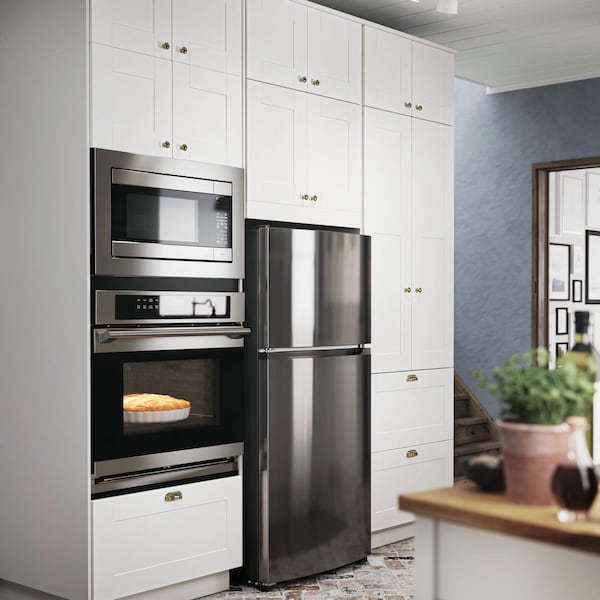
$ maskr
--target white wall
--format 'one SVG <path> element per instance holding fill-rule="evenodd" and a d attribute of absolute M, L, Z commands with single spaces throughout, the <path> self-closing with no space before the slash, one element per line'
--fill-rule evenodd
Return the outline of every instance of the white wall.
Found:
<path fill-rule="evenodd" d="M 89 544 L 89 341 L 88 326 L 89 244 L 88 220 L 89 206 L 87 122 L 87 12 L 85 0 L 0 0 L 0 369 L 0 578 L 75 600 L 88 598 Z M 13 597 L 14 586 L 6 585 L 0 589 L 2 599 Z"/>

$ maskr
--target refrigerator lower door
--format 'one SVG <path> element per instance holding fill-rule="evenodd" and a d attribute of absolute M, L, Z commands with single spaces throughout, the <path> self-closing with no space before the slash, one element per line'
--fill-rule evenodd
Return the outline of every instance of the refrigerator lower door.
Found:
<path fill-rule="evenodd" d="M 266 384 L 266 465 L 263 464 L 261 510 L 263 516 L 259 583 L 269 584 L 323 572 L 363 558 L 370 552 L 370 357 L 368 353 L 338 355 L 324 352 L 314 356 L 290 353 L 272 354 L 263 361 Z"/>

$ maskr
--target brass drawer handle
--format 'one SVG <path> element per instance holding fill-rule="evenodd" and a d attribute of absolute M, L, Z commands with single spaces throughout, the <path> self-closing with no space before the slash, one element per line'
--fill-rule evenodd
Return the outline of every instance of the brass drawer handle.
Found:
<path fill-rule="evenodd" d="M 404 291 L 405 293 L 409 293 L 413 290 L 409 287 L 405 288 L 404 287 Z"/>
<path fill-rule="evenodd" d="M 415 291 L 417 293 L 422 293 L 422 288 L 418 287 L 420 288 L 416 288 Z"/>
<path fill-rule="evenodd" d="M 317 195 L 312 195 L 311 197 L 310 195 L 310 200 L 314 202 L 316 202 L 318 199 Z"/>
<path fill-rule="evenodd" d="M 188 149 L 188 148 L 187 144 L 184 143 L 180 145 L 180 150 L 185 151 L 189 150 Z"/>
<path fill-rule="evenodd" d="M 306 83 L 307 81 L 307 77 L 305 76 L 298 76 L 298 81 L 301 83 Z"/>
<path fill-rule="evenodd" d="M 188 52 L 188 48 L 185 46 L 183 46 L 178 49 L 179 53 L 183 54 L 187 54 Z"/>
<path fill-rule="evenodd" d="M 407 382 L 414 382 L 418 381 L 418 377 L 414 374 L 409 374 L 406 379 Z"/>
<path fill-rule="evenodd" d="M 410 459 L 410 458 L 414 458 L 418 456 L 418 454 L 417 450 L 413 449 L 410 450 L 406 452 L 406 457 Z"/>
<path fill-rule="evenodd" d="M 303 194 L 300 196 L 302 200 L 306 200 L 305 201 L 309 199 L 309 195 L 307 194 Z"/>
<path fill-rule="evenodd" d="M 162 49 L 169 50 L 170 48 L 170 44 L 169 42 L 165 42 L 161 44 Z"/>
<path fill-rule="evenodd" d="M 183 495 L 181 491 L 175 491 L 173 492 L 169 492 L 165 494 L 164 501 L 167 502 L 171 502 L 183 499 Z"/>
<path fill-rule="evenodd" d="M 169 149 L 171 145 L 169 141 L 163 141 L 162 143 L 162 147 Z"/>
<path fill-rule="evenodd" d="M 405 101 L 404 106 L 409 109 L 412 107 L 412 103 L 410 102 L 406 102 Z"/>
<path fill-rule="evenodd" d="M 320 81 L 317 79 L 313 79 L 315 80 L 311 80 L 311 83 L 315 86 L 320 86 Z"/>
<path fill-rule="evenodd" d="M 419 104 L 417 104 L 415 108 L 416 108 L 417 111 L 421 111 L 423 110 L 423 106 Z"/>

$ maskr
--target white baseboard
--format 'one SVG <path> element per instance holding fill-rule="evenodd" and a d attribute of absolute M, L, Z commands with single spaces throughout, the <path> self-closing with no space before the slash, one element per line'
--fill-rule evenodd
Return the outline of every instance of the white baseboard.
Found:
<path fill-rule="evenodd" d="M 414 521 L 403 525 L 374 532 L 371 535 L 371 549 L 375 548 L 395 542 L 414 537 L 415 533 Z"/>

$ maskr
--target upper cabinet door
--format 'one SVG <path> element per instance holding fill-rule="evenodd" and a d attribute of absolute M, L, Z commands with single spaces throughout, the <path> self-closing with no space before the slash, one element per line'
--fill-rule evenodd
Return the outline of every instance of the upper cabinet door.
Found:
<path fill-rule="evenodd" d="M 413 119 L 412 144 L 413 171 L 412 238 L 412 369 L 421 369 L 451 367 L 453 363 L 453 225 L 454 221 L 453 200 L 453 131 L 451 127 L 418 119 Z"/>
<path fill-rule="evenodd" d="M 361 111 L 360 106 L 346 102 L 308 95 L 308 141 L 307 150 L 308 172 L 308 191 L 310 203 L 319 210 L 321 222 L 333 225 L 361 228 Z"/>
<path fill-rule="evenodd" d="M 307 90 L 307 51 L 306 46 L 307 8 L 287 0 L 247 0 L 246 11 L 246 56 L 247 78 L 301 90 Z"/>
<path fill-rule="evenodd" d="M 178 62 L 235 75 L 241 75 L 242 57 L 241 41 L 242 37 L 242 13 L 241 0 L 173 0 L 172 13 L 173 47 L 173 60 Z"/>
<path fill-rule="evenodd" d="M 294 212 L 288 213 L 290 209 L 298 208 L 309 203 L 306 178 L 306 95 L 289 89 L 248 80 L 247 89 L 247 217 L 295 221 Z"/>
<path fill-rule="evenodd" d="M 91 44 L 91 146 L 151 155 L 172 157 L 171 121 L 172 109 L 171 76 L 171 61 L 97 44 Z"/>
<path fill-rule="evenodd" d="M 411 163 L 411 119 L 406 116 L 371 108 L 364 108 L 364 199 L 365 233 L 370 235 L 377 234 L 402 235 L 406 239 L 410 238 Z"/>
<path fill-rule="evenodd" d="M 173 157 L 234 166 L 242 166 L 242 96 L 241 77 L 188 65 L 173 63 Z"/>
<path fill-rule="evenodd" d="M 361 101 L 362 74 L 361 27 L 359 23 L 318 10 L 308 9 L 308 28 L 307 38 L 308 60 L 308 91 L 321 95 L 357 103 Z"/>
<path fill-rule="evenodd" d="M 371 27 L 364 26 L 364 105 L 398 113 L 410 115 L 412 111 L 412 43 L 409 39 Z"/>
<path fill-rule="evenodd" d="M 247 0 L 246 21 L 246 62 L 248 78 L 334 98 L 360 103 L 361 98 L 362 74 L 361 37 L 361 25 L 351 20 L 297 4 L 288 0 Z"/>
<path fill-rule="evenodd" d="M 413 112 L 414 116 L 433 121 L 449 124 L 453 124 L 454 116 L 454 56 L 450 53 L 421 43 L 413 43 Z"/>
<path fill-rule="evenodd" d="M 93 42 L 140 53 L 170 59 L 172 43 L 171 34 L 171 0 L 128 0 L 124 2 L 120 0 L 91 0 L 90 11 L 91 32 L 90 41 Z"/>

